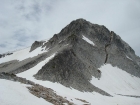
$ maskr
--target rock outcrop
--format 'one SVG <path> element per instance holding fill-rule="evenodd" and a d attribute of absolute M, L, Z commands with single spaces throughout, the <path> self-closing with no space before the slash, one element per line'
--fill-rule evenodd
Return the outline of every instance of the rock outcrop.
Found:
<path fill-rule="evenodd" d="M 43 45 L 44 41 L 35 41 L 32 45 L 30 51 L 31 52 L 37 48 Z"/>
<path fill-rule="evenodd" d="M 5 56 L 13 54 L 14 53 L 6 53 L 4 54 L 0 54 L 0 58 L 5 57 Z"/>

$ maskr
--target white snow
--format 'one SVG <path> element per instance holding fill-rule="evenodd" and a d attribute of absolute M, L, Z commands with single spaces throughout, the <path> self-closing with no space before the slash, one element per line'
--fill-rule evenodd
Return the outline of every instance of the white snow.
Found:
<path fill-rule="evenodd" d="M 13 60 L 17 60 L 21 61 L 28 58 L 31 58 L 38 55 L 39 54 L 49 51 L 47 50 L 49 49 L 45 50 L 45 46 L 44 48 L 40 47 L 37 48 L 31 52 L 28 51 L 30 51 L 30 47 L 26 48 L 25 49 L 14 52 L 12 53 L 14 54 L 8 55 L 7 56 L 0 59 L 0 63 L 7 62 Z"/>
<path fill-rule="evenodd" d="M 90 44 L 94 46 L 95 44 L 93 42 L 83 35 L 83 39 L 89 43 Z"/>
<path fill-rule="evenodd" d="M 13 52 L 13 54 L 11 55 L 9 55 L 0 59 L 0 63 L 1 63 L 13 60 L 17 60 L 26 55 L 29 53 L 30 47 L 17 51 Z"/>
<path fill-rule="evenodd" d="M 37 73 L 41 67 L 51 59 L 54 55 L 52 55 L 52 56 L 41 62 L 39 64 L 32 68 L 26 71 L 19 74 L 17 74 L 17 76 L 22 77 L 35 82 L 36 83 L 46 87 L 49 88 L 53 89 L 57 94 L 62 96 L 69 100 L 77 105 L 81 105 L 85 103 L 75 99 L 76 98 L 82 99 L 85 100 L 93 105 L 132 105 L 140 105 L 140 103 L 139 98 L 128 97 L 116 95 L 116 94 L 120 94 L 122 93 L 124 95 L 130 94 L 131 95 L 140 95 L 138 92 L 139 92 L 140 88 L 139 82 L 140 82 L 139 78 L 133 77 L 127 73 L 123 71 L 122 71 L 116 67 L 112 67 L 111 65 L 105 65 L 100 68 L 102 75 L 101 79 L 99 80 L 93 77 L 91 81 L 91 83 L 100 88 L 113 95 L 113 97 L 109 97 L 98 94 L 100 93 L 92 92 L 93 93 L 85 92 L 81 92 L 72 88 L 68 88 L 58 83 L 53 83 L 49 81 L 45 81 L 37 80 L 32 76 Z M 134 87 L 135 89 L 131 88 Z M 128 89 L 127 87 L 128 85 Z M 130 83 L 132 84 L 129 84 Z"/>
<path fill-rule="evenodd" d="M 110 64 L 105 64 L 107 65 L 104 65 L 100 68 L 99 69 L 101 72 L 101 77 L 99 81 L 97 78 L 93 77 L 91 81 L 92 84 L 113 95 L 116 94 L 131 95 L 136 95 L 140 96 L 140 78 L 133 76 L 123 70 L 119 69 L 118 67 L 114 67 Z"/>
<path fill-rule="evenodd" d="M 69 105 L 67 103 L 63 103 L 63 105 Z"/>
<path fill-rule="evenodd" d="M 9 80 L 0 79 L 0 105 L 52 105 L 52 104 L 41 98 L 39 98 L 31 94 L 26 87 L 29 85 L 22 84 L 18 82 L 8 81 Z"/>

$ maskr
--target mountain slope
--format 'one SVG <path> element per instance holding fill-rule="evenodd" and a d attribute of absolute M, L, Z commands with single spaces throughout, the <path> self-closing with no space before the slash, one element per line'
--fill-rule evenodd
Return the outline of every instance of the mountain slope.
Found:
<path fill-rule="evenodd" d="M 104 103 L 105 104 L 116 105 L 135 105 L 133 104 L 139 105 L 140 103 L 137 98 L 140 96 L 140 57 L 136 56 L 134 50 L 125 42 L 117 35 L 112 31 L 110 31 L 104 26 L 93 24 L 83 19 L 78 19 L 73 21 L 63 29 L 59 33 L 54 35 L 50 40 L 46 41 L 35 41 L 31 47 L 18 51 L 7 54 L 3 54 L 0 59 L 0 72 L 13 73 L 20 77 L 22 77 L 44 86 L 52 89 L 62 96 L 68 98 L 68 100 L 77 104 L 81 105 L 84 100 L 92 104 L 101 105 Z"/>

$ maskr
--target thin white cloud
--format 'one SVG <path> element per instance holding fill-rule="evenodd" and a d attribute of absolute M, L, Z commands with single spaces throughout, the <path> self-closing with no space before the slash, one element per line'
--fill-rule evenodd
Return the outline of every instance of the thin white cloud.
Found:
<path fill-rule="evenodd" d="M 36 40 L 40 40 L 47 39 L 51 37 L 56 33 L 60 32 L 62 28 L 63 28 L 73 20 L 80 18 L 83 18 L 93 23 L 104 25 L 110 30 L 112 30 L 116 33 L 121 36 L 123 40 L 130 44 L 130 45 L 136 52 L 136 54 L 140 56 L 140 52 L 139 48 L 138 48 L 140 44 L 139 38 L 140 39 L 139 33 L 140 35 L 140 4 L 139 0 L 123 0 L 125 1 L 119 0 L 82 0 L 84 1 L 78 0 L 0 0 L 0 53 L 3 53 L 12 50 L 29 46 Z"/>

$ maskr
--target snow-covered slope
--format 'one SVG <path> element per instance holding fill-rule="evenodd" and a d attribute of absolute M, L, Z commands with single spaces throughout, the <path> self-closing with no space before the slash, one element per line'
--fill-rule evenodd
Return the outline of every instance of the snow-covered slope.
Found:
<path fill-rule="evenodd" d="M 9 55 L 6 56 L 1 58 L 0 61 L 0 63 L 7 62 L 13 60 L 19 60 L 24 59 L 22 58 L 29 54 L 30 47 L 17 51 L 13 52 L 13 54 Z"/>
<path fill-rule="evenodd" d="M 29 85 L 22 84 L 18 82 L 9 81 L 9 80 L 0 79 L 0 85 L 1 83 L 0 88 L 0 105 L 52 105 L 52 104 L 48 102 L 41 98 L 39 98 L 31 94 L 30 93 L 26 87 L 28 86 L 29 88 Z"/>
<path fill-rule="evenodd" d="M 92 105 L 109 105 L 107 104 L 112 105 L 139 105 L 140 103 L 139 98 L 129 97 L 117 95 L 118 94 L 127 95 L 140 96 L 140 78 L 134 77 L 133 77 L 129 74 L 123 71 L 116 67 L 112 67 L 110 64 L 104 65 L 100 68 L 98 69 L 100 69 L 102 73 L 102 76 L 99 81 L 98 79 L 93 77 L 91 81 L 91 83 L 98 87 L 99 87 L 104 90 L 111 94 L 114 97 L 111 97 L 103 96 L 95 92 L 90 93 L 88 92 L 81 92 L 72 88 L 68 88 L 58 83 L 54 83 L 47 81 L 36 80 L 33 76 L 34 75 L 39 71 L 40 67 L 41 67 L 51 59 L 54 55 L 52 55 L 52 56 L 41 62 L 33 68 L 19 74 L 17 74 L 17 76 L 22 77 L 44 86 L 53 89 L 58 94 L 62 96 L 67 98 L 69 101 L 73 102 L 77 105 L 80 105 L 85 104 L 75 99 L 78 98 L 85 100 L 91 104 Z"/>
<path fill-rule="evenodd" d="M 43 53 L 48 51 L 49 50 L 45 50 L 45 47 L 41 47 L 43 46 L 37 48 L 31 52 L 30 51 L 31 47 L 30 47 L 20 50 L 13 52 L 14 53 L 10 55 L 6 55 L 6 56 L 1 58 L 0 60 L 0 64 L 1 63 L 7 62 L 13 60 L 17 60 L 21 61 L 28 58 L 31 58 L 38 55 L 39 54 Z"/>
<path fill-rule="evenodd" d="M 98 87 L 99 87 L 109 93 L 113 95 L 116 94 L 129 95 L 140 96 L 140 78 L 133 76 L 129 74 L 123 70 L 119 69 L 118 67 L 114 67 L 110 64 L 106 64 L 102 66 L 100 66 L 102 67 L 98 69 L 102 72 L 102 75 L 99 81 L 97 78 L 93 77 L 91 81 L 91 83 Z"/>

